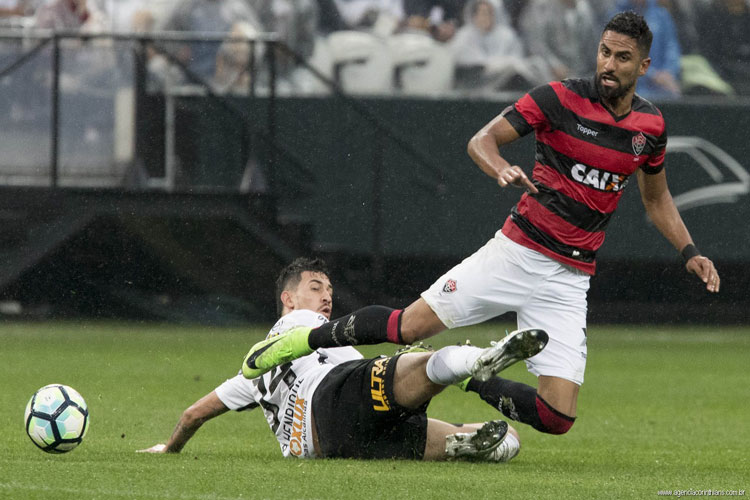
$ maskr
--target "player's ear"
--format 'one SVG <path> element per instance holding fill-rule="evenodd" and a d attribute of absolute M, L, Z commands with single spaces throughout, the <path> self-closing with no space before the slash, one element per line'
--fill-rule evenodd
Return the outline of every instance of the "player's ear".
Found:
<path fill-rule="evenodd" d="M 284 290 L 280 296 L 281 301 L 284 307 L 290 311 L 295 309 L 294 304 L 294 298 L 292 293 L 288 290 Z"/>
<path fill-rule="evenodd" d="M 651 61 L 650 57 L 648 57 L 641 60 L 639 70 L 639 77 L 645 75 L 650 65 Z"/>

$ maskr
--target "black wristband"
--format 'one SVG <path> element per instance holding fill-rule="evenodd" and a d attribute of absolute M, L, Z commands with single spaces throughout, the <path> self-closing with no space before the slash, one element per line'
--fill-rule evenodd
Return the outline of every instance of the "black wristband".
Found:
<path fill-rule="evenodd" d="M 700 252 L 694 244 L 690 243 L 685 246 L 681 251 L 681 254 L 685 263 L 693 257 L 701 255 Z"/>

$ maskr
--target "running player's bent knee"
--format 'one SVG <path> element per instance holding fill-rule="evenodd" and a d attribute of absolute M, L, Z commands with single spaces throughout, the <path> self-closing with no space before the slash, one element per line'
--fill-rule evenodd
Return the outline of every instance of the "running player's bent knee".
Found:
<path fill-rule="evenodd" d="M 537 395 L 536 400 L 536 406 L 538 418 L 534 425 L 535 429 L 541 432 L 558 435 L 567 433 L 575 422 L 575 417 L 570 417 L 559 412 L 552 407 L 543 399 Z"/>

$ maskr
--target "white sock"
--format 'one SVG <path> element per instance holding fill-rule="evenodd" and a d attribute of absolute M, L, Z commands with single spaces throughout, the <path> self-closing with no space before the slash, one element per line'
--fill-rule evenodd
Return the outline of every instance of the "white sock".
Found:
<path fill-rule="evenodd" d="M 473 365 L 484 350 L 473 346 L 449 346 L 441 349 L 434 353 L 428 361 L 426 371 L 428 378 L 434 383 L 441 385 L 451 385 L 461 381 L 470 376 Z"/>

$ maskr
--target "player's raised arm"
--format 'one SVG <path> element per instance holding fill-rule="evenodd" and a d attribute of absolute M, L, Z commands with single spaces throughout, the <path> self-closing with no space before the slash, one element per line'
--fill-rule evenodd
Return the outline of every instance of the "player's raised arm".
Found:
<path fill-rule="evenodd" d="M 500 155 L 498 147 L 516 140 L 521 136 L 502 114 L 496 117 L 476 133 L 469 142 L 467 149 L 469 155 L 482 171 L 496 180 L 501 187 L 511 185 L 528 189 L 532 193 L 538 193 L 537 189 L 519 166 L 511 164 Z"/>
<path fill-rule="evenodd" d="M 650 219 L 656 227 L 684 257 L 686 261 L 686 269 L 690 272 L 696 274 L 706 285 L 708 292 L 718 292 L 720 287 L 720 279 L 717 271 L 712 261 L 698 252 L 686 227 L 674 203 L 668 188 L 664 169 L 657 174 L 649 175 L 639 170 L 637 176 L 643 204 Z"/>

